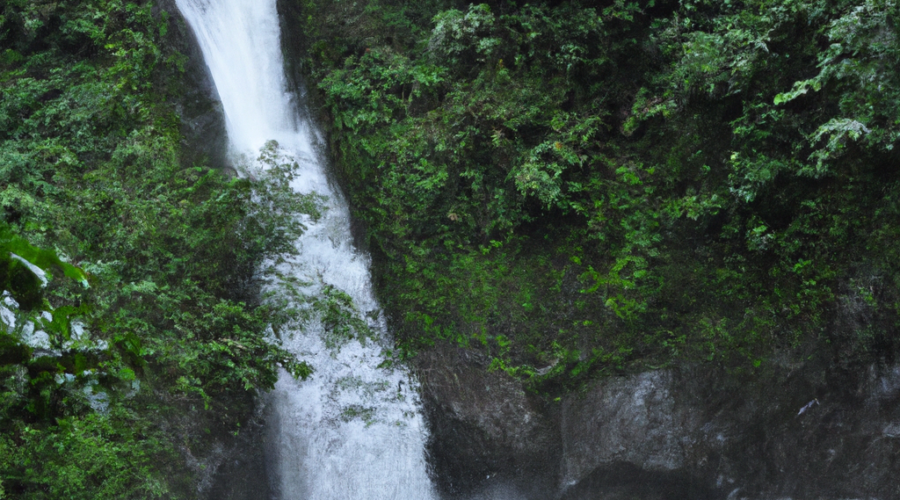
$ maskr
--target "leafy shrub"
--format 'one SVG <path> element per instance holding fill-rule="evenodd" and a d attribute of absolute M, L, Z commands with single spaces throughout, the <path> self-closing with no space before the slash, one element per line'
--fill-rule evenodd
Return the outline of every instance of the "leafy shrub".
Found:
<path fill-rule="evenodd" d="M 293 242 L 304 229 L 299 216 L 319 214 L 319 198 L 294 195 L 288 185 L 295 166 L 274 161 L 276 144 L 263 150 L 261 159 L 270 169 L 236 179 L 200 164 L 185 164 L 177 108 L 184 94 L 183 58 L 170 36 L 172 20 L 163 12 L 154 17 L 150 1 L 105 0 L 92 2 L 11 0 L 0 5 L 0 210 L 4 223 L 0 240 L 0 280 L 16 303 L 7 301 L 0 341 L 0 477 L 6 496 L 25 498 L 171 498 L 196 495 L 193 470 L 186 465 L 188 457 L 203 456 L 214 438 L 203 431 L 232 432 L 248 417 L 253 394 L 273 386 L 280 366 L 301 377 L 312 369 L 281 348 L 272 330 L 295 318 L 263 293 L 263 286 L 275 277 L 267 264 L 296 251 Z M 53 279 L 43 286 L 29 265 L 54 273 L 58 270 L 75 280 Z M 11 250 L 30 264 L 7 255 Z"/>
<path fill-rule="evenodd" d="M 897 309 L 895 244 L 897 222 L 896 129 L 896 3 L 891 1 L 793 2 L 614 2 L 601 7 L 592 2 L 485 3 L 438 2 L 412 7 L 402 2 L 371 2 L 355 11 L 344 3 L 324 0 L 299 3 L 294 20 L 309 54 L 304 66 L 319 93 L 333 154 L 377 257 L 378 285 L 404 349 L 411 352 L 442 339 L 490 350 L 498 366 L 540 382 L 573 384 L 594 373 L 689 360 L 753 367 L 777 350 L 811 344 L 849 364 L 892 352 Z M 846 311 L 860 279 L 874 282 L 863 310 Z M 850 315 L 878 325 L 876 337 L 847 335 Z M 347 24 L 328 22 L 340 9 Z"/>

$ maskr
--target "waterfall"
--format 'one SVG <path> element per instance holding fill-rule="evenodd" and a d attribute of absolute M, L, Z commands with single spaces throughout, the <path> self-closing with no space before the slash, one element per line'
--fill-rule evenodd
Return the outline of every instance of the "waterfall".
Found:
<path fill-rule="evenodd" d="M 283 373 L 269 397 L 269 464 L 273 489 L 278 500 L 302 500 L 392 499 L 427 500 L 435 497 L 427 472 L 425 453 L 426 428 L 417 401 L 415 381 L 401 368 L 378 368 L 384 361 L 378 340 L 362 343 L 354 339 L 336 348 L 325 338 L 323 325 L 314 321 L 290 336 L 284 334 L 285 346 L 316 369 L 308 381 L 298 381 Z M 338 189 L 330 185 L 323 167 L 313 152 L 310 125 L 301 123 L 284 75 L 276 0 L 176 0 L 177 6 L 194 31 L 222 102 L 232 155 L 253 157 L 267 141 L 277 140 L 283 153 L 301 164 L 299 180 L 293 187 L 299 192 L 314 191 L 328 198 L 325 216 L 310 226 L 297 244 L 302 254 L 290 271 L 302 280 L 331 286 L 351 296 L 361 315 L 382 338 L 386 335 L 384 321 L 372 291 L 368 255 L 353 248 L 350 231 L 349 209 Z"/>

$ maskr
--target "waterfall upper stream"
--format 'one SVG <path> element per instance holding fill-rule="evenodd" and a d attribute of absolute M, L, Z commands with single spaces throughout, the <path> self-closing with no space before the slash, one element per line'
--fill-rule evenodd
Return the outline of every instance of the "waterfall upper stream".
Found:
<path fill-rule="evenodd" d="M 297 381 L 283 373 L 268 401 L 268 467 L 275 497 L 279 499 L 397 499 L 426 500 L 434 497 L 425 457 L 426 429 L 418 405 L 414 382 L 404 370 L 380 368 L 384 361 L 380 341 L 331 343 L 321 322 L 313 320 L 291 335 L 283 334 L 286 347 L 316 370 L 308 381 Z M 293 187 L 299 192 L 314 192 L 327 197 L 325 216 L 308 224 L 308 229 L 298 243 L 301 258 L 290 263 L 290 272 L 300 280 L 346 292 L 377 335 L 385 336 L 384 322 L 371 288 L 368 256 L 352 247 L 348 208 L 337 188 L 330 186 L 324 167 L 313 152 L 310 125 L 301 123 L 284 75 L 276 0 L 177 0 L 177 5 L 195 33 L 222 102 L 232 155 L 253 158 L 268 141 L 276 140 L 281 153 L 300 165 L 300 174 Z"/>

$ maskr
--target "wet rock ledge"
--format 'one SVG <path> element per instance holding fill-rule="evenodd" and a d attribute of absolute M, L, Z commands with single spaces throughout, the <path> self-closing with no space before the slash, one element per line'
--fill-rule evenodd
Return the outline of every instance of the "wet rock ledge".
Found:
<path fill-rule="evenodd" d="M 518 498 L 579 500 L 596 499 L 790 499 L 900 498 L 900 369 L 900 364 L 878 363 L 852 369 L 836 367 L 826 359 L 812 359 L 800 364 L 772 361 L 752 373 L 734 373 L 705 366 L 645 372 L 603 380 L 555 403 L 526 392 L 520 383 L 502 373 L 487 371 L 487 360 L 473 352 L 445 345 L 419 356 L 417 363 L 431 435 L 429 446 L 436 484 L 447 498 L 464 498 L 482 491 L 512 491 Z"/>

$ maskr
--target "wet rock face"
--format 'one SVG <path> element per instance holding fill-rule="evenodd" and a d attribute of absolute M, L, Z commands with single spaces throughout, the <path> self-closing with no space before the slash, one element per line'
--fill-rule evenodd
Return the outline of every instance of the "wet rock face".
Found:
<path fill-rule="evenodd" d="M 875 365 L 853 369 L 835 367 L 829 360 L 811 360 L 802 365 L 778 364 L 741 374 L 701 367 L 649 372 L 600 381 L 583 391 L 566 396 L 560 404 L 544 403 L 501 374 L 490 373 L 469 353 L 442 348 L 419 361 L 427 411 L 432 429 L 431 453 L 436 477 L 444 492 L 459 493 L 483 487 L 491 473 L 527 492 L 525 498 L 600 499 L 790 499 L 900 498 L 900 393 L 900 365 Z"/>
<path fill-rule="evenodd" d="M 225 446 L 218 460 L 209 460 L 209 465 L 214 467 L 209 476 L 209 487 L 200 491 L 200 498 L 211 500 L 264 500 L 277 497 L 270 480 L 271 472 L 267 467 L 266 452 L 268 437 L 264 425 L 266 408 L 263 402 L 257 400 L 255 414 L 242 426 L 239 435 L 222 440 Z"/>
<path fill-rule="evenodd" d="M 197 166 L 204 165 L 221 170 L 227 170 L 231 168 L 226 156 L 227 150 L 227 136 L 223 111 L 218 94 L 197 42 L 190 28 L 179 12 L 174 0 L 159 0 L 156 4 L 155 9 L 166 12 L 171 20 L 167 43 L 172 44 L 174 49 L 187 56 L 182 89 L 177 89 L 181 95 L 174 105 L 181 121 L 182 146 L 182 163 L 188 166 Z"/>
<path fill-rule="evenodd" d="M 647 471 L 673 471 L 683 468 L 687 459 L 686 452 L 691 436 L 699 430 L 701 419 L 697 409 L 683 405 L 676 405 L 672 373 L 664 371 L 642 373 L 632 377 L 616 379 L 596 386 L 587 392 L 566 399 L 562 409 L 563 472 L 562 484 L 574 484 L 598 467 L 626 462 Z"/>
<path fill-rule="evenodd" d="M 890 366 L 842 369 L 823 359 L 800 365 L 777 366 L 742 376 L 704 375 L 698 370 L 684 372 L 676 385 L 680 399 L 701 412 L 702 425 L 697 432 L 689 433 L 689 459 L 682 470 L 688 475 L 701 478 L 725 498 L 897 498 L 900 491 L 893 476 L 899 464 L 900 444 L 881 438 L 884 427 L 900 416 L 900 392 L 885 393 L 878 387 L 898 369 Z"/>
<path fill-rule="evenodd" d="M 502 483 L 515 490 L 518 498 L 546 498 L 545 492 L 556 488 L 561 450 L 554 413 L 544 409 L 545 403 L 538 398 L 525 392 L 520 384 L 503 373 L 487 371 L 487 360 L 477 353 L 445 345 L 420 355 L 416 361 L 431 432 L 428 450 L 435 471 L 434 478 L 437 488 L 450 498 L 468 495 L 475 491 L 491 488 L 494 483 Z"/>

